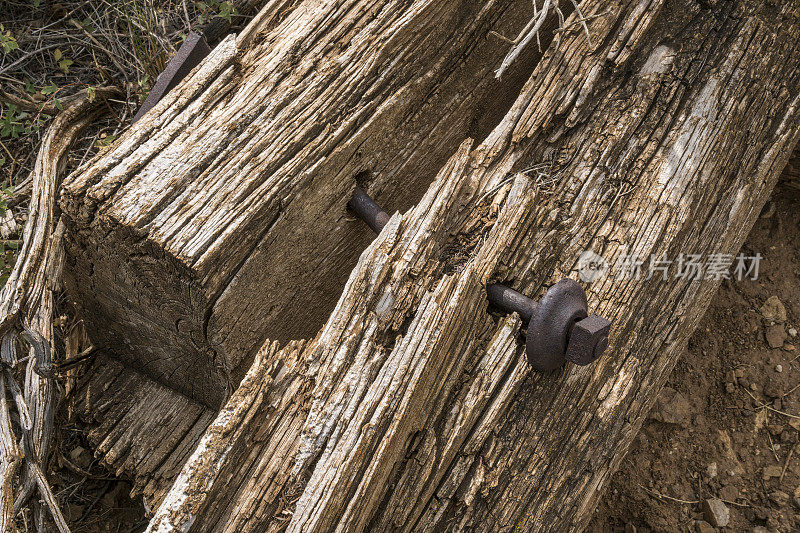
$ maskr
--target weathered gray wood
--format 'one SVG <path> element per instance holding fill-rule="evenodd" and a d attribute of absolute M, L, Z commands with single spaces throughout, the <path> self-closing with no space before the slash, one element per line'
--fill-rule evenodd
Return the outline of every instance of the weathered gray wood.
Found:
<path fill-rule="evenodd" d="M 87 430 L 89 443 L 94 447 L 95 455 L 116 474 L 133 480 L 133 496 L 142 495 L 151 507 L 156 508 L 215 415 L 214 411 L 154 381 L 100 353 L 94 356 L 94 360 L 69 398 L 70 411 L 84 423 Z"/>
<path fill-rule="evenodd" d="M 370 240 L 344 208 L 356 181 L 360 181 L 384 202 L 405 209 L 420 198 L 436 172 L 466 135 L 485 135 L 515 97 L 519 72 L 529 75 L 535 47 L 499 82 L 490 75 L 510 45 L 488 33 L 492 29 L 511 36 L 528 21 L 532 6 L 509 0 L 442 2 L 432 1 L 309 0 L 299 3 L 271 1 L 241 36 L 223 41 L 193 74 L 115 143 L 110 151 L 71 176 L 65 186 L 62 206 L 68 221 L 73 297 L 84 305 L 96 344 L 150 376 L 217 409 L 245 373 L 265 338 L 286 340 L 313 336 L 329 315 L 360 252 Z"/>
<path fill-rule="evenodd" d="M 787 68 L 800 51 L 800 15 L 794 2 L 771 5 L 747 1 L 688 4 L 661 0 L 585 1 L 580 4 L 597 47 L 591 51 L 583 34 L 566 35 L 559 50 L 550 49 L 503 121 L 482 144 L 463 143 L 416 206 L 393 219 L 363 253 L 334 311 L 315 339 L 304 345 L 266 346 L 242 385 L 214 422 L 149 526 L 151 531 L 358 531 L 362 530 L 579 531 L 586 522 L 605 483 L 618 464 L 718 284 L 719 279 L 604 279 L 589 286 L 590 306 L 614 321 L 611 355 L 586 368 L 570 367 L 548 376 L 530 374 L 517 340 L 520 324 L 514 316 L 496 320 L 487 313 L 484 284 L 504 279 L 531 295 L 564 275 L 576 276 L 576 261 L 582 250 L 593 249 L 612 262 L 624 255 L 735 254 L 769 195 L 800 134 L 800 71 Z M 545 176 L 525 171 L 544 162 L 549 169 Z"/>

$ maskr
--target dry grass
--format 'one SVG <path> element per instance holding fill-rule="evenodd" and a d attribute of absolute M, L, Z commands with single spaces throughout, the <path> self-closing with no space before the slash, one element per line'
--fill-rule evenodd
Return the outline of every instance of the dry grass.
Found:
<path fill-rule="evenodd" d="M 33 0 L 3 0 L 2 19 L 6 42 L 14 44 L 0 49 L 0 158 L 0 181 L 13 186 L 23 182 L 29 173 L 41 135 L 40 131 L 48 122 L 60 100 L 86 87 L 112 85 L 124 89 L 124 100 L 114 102 L 116 124 L 108 124 L 95 141 L 105 144 L 123 127 L 147 92 L 152 82 L 180 43 L 188 26 L 187 17 L 198 16 L 193 1 L 186 6 L 178 0 L 159 2 L 152 0 L 70 0 L 56 3 Z"/>

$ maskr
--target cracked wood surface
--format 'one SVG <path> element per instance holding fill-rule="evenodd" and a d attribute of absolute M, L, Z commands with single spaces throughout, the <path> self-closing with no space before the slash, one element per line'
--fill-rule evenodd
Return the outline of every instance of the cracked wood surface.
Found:
<path fill-rule="evenodd" d="M 98 354 L 75 389 L 69 394 L 70 410 L 86 424 L 89 443 L 94 447 L 94 454 L 118 476 L 130 478 L 133 484 L 131 496 L 143 495 L 148 505 L 153 508 L 158 506 L 206 429 L 215 418 L 216 412 L 172 390 L 102 354 Z"/>
<path fill-rule="evenodd" d="M 196 531 L 525 530 L 580 531 L 720 282 L 715 279 L 625 280 L 607 277 L 588 286 L 590 307 L 613 321 L 611 354 L 585 369 L 572 366 L 550 375 L 533 375 L 525 364 L 516 316 L 494 319 L 487 311 L 484 284 L 500 279 L 533 296 L 564 275 L 575 277 L 579 253 L 591 248 L 613 263 L 620 255 L 736 254 L 799 139 L 800 72 L 793 68 L 800 44 L 800 15 L 797 4 L 765 5 L 747 1 L 694 4 L 663 0 L 622 1 L 585 0 L 581 5 L 597 48 L 590 50 L 582 33 L 567 34 L 558 50 L 549 49 L 510 111 L 482 144 L 463 143 L 416 206 L 392 220 L 362 254 L 331 317 L 312 342 L 278 349 L 273 341 L 265 347 L 242 385 L 212 425 L 215 429 L 193 455 L 149 526 L 150 531 L 192 530 Z M 551 180 L 524 170 L 549 161 Z"/>
<path fill-rule="evenodd" d="M 483 136 L 502 115 L 504 92 L 510 104 L 530 72 L 529 63 L 538 56 L 534 46 L 517 67 L 524 75 L 509 73 L 499 82 L 490 73 L 509 46 L 488 33 L 514 34 L 529 19 L 532 6 L 509 0 L 439 2 L 432 0 L 308 0 L 299 2 L 271 1 L 241 35 L 224 40 L 198 68 L 105 153 L 72 175 L 66 183 L 61 203 L 67 220 L 72 293 L 85 307 L 96 344 L 157 380 L 217 409 L 246 372 L 259 346 L 268 338 L 284 341 L 313 336 L 328 317 L 359 254 L 371 239 L 346 214 L 345 205 L 357 179 L 382 200 L 404 210 L 417 201 L 443 163 L 467 135 Z"/>

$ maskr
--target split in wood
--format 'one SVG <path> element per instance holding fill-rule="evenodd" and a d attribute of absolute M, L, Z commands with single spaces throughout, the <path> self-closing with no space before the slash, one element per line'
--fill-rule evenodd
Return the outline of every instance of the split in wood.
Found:
<path fill-rule="evenodd" d="M 575 280 L 564 278 L 552 286 L 538 302 L 502 284 L 489 284 L 486 289 L 489 302 L 505 312 L 517 312 L 527 327 L 526 352 L 528 360 L 534 370 L 541 372 L 548 372 L 561 367 L 567 360 L 581 366 L 591 364 L 602 355 L 608 346 L 610 321 L 598 315 L 588 315 L 588 304 L 585 291 Z M 375 233 L 379 233 L 391 218 L 361 187 L 357 186 L 348 205 Z"/>

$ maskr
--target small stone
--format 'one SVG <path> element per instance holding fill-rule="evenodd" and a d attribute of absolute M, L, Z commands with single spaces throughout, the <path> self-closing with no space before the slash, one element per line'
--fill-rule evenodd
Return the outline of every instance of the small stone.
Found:
<path fill-rule="evenodd" d="M 762 219 L 769 219 L 775 214 L 776 208 L 775 202 L 770 198 L 764 206 L 759 216 Z"/>
<path fill-rule="evenodd" d="M 783 506 L 788 502 L 789 498 L 788 494 L 780 490 L 776 490 L 769 494 L 769 499 L 774 503 L 779 506 Z"/>
<path fill-rule="evenodd" d="M 772 348 L 778 348 L 782 347 L 786 338 L 786 332 L 782 324 L 776 324 L 768 327 L 765 331 L 765 338 L 768 344 Z"/>
<path fill-rule="evenodd" d="M 778 373 L 782 373 L 783 369 L 782 365 L 778 364 L 777 366 L 776 364 L 775 371 Z"/>
<path fill-rule="evenodd" d="M 91 457 L 91 453 L 86 449 L 80 446 L 78 446 L 73 449 L 69 452 L 70 461 L 74 464 L 81 468 L 86 469 L 90 466 L 92 458 Z"/>
<path fill-rule="evenodd" d="M 769 381 L 764 387 L 763 391 L 765 396 L 769 398 L 779 398 L 783 396 L 783 388 L 780 382 L 774 381 Z"/>
<path fill-rule="evenodd" d="M 703 501 L 703 514 L 705 519 L 712 525 L 716 527 L 724 527 L 728 525 L 730 518 L 730 511 L 726 505 L 719 498 L 711 498 Z"/>
<path fill-rule="evenodd" d="M 752 533 L 769 533 L 769 531 L 766 527 L 762 526 L 756 526 L 752 529 Z"/>
<path fill-rule="evenodd" d="M 751 383 L 749 386 L 750 390 L 753 391 L 757 391 L 758 387 L 756 383 Z"/>
<path fill-rule="evenodd" d="M 729 483 L 721 488 L 719 492 L 720 498 L 724 500 L 733 501 L 737 500 L 739 497 L 739 491 L 734 485 Z"/>
<path fill-rule="evenodd" d="M 771 478 L 778 478 L 781 476 L 782 470 L 781 466 L 775 465 L 771 465 L 773 466 L 768 466 L 764 468 L 763 473 L 763 479 L 768 480 Z"/>
<path fill-rule="evenodd" d="M 715 478 L 718 474 L 718 467 L 716 462 L 712 462 L 707 466 L 706 471 L 707 474 L 709 478 Z"/>
<path fill-rule="evenodd" d="M 788 334 L 792 337 L 796 337 L 798 332 L 797 333 L 797 329 L 793 327 L 791 327 L 790 329 L 789 327 Z"/>
<path fill-rule="evenodd" d="M 735 385 L 731 382 L 727 382 L 729 383 L 726 383 L 725 389 L 728 394 L 731 394 L 735 392 Z"/>
<path fill-rule="evenodd" d="M 77 459 L 81 454 L 85 452 L 85 450 L 82 446 L 78 446 L 71 450 L 69 454 L 70 458 L 73 462 L 77 460 Z"/>
<path fill-rule="evenodd" d="M 651 412 L 649 417 L 658 421 L 670 424 L 675 424 L 685 428 L 691 424 L 692 407 L 688 400 L 680 393 L 675 390 L 668 387 L 664 387 L 659 395 L 656 406 Z"/>
<path fill-rule="evenodd" d="M 783 347 L 784 350 L 792 352 L 795 350 L 795 346 L 791 344 L 787 343 L 786 342 Z"/>
<path fill-rule="evenodd" d="M 705 521 L 701 520 L 697 520 L 695 523 L 695 529 L 696 533 L 715 533 L 715 528 Z"/>
<path fill-rule="evenodd" d="M 766 320 L 781 323 L 786 322 L 786 310 L 780 299 L 776 296 L 771 296 L 762 306 L 760 310 L 762 317 Z"/>

